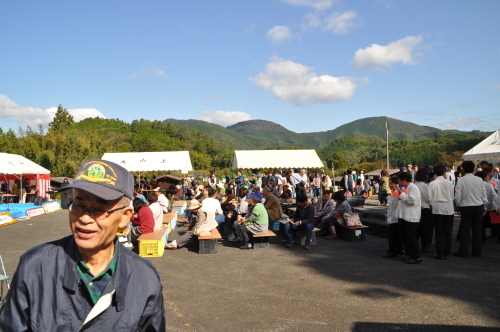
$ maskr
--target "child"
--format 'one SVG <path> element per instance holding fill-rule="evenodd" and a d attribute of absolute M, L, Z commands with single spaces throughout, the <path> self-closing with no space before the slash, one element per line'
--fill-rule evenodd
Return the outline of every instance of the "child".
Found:
<path fill-rule="evenodd" d="M 388 198 L 388 202 L 387 221 L 389 224 L 389 231 L 388 238 L 389 248 L 386 254 L 382 254 L 384 258 L 395 257 L 399 254 L 401 255 L 405 255 L 402 236 L 400 230 L 398 220 L 397 212 L 399 197 L 397 190 L 397 186 L 399 183 L 398 177 L 391 177 L 389 182 L 389 186 L 392 194 Z"/>
<path fill-rule="evenodd" d="M 363 203 L 362 207 L 364 207 L 364 204 L 368 196 L 366 191 L 364 190 L 363 189 L 360 193 L 361 198 L 363 199 Z"/>

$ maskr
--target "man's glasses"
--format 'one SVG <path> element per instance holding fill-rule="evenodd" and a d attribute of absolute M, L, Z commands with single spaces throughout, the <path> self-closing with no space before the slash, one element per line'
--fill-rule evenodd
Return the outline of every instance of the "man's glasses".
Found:
<path fill-rule="evenodd" d="M 94 208 L 92 208 L 88 209 L 80 205 L 76 204 L 74 204 L 71 202 L 68 207 L 70 213 L 74 215 L 79 217 L 81 216 L 86 212 L 92 219 L 99 220 L 103 220 L 107 218 L 110 214 L 116 211 L 126 208 L 128 206 L 123 206 L 115 209 L 109 210 L 105 210 Z"/>

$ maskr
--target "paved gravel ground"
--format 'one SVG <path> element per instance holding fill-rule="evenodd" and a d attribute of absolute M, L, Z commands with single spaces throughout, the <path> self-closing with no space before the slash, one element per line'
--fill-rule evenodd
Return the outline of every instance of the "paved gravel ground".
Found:
<path fill-rule="evenodd" d="M 190 248 L 166 251 L 163 257 L 150 259 L 159 271 L 163 285 L 168 331 L 424 331 L 500 331 L 500 245 L 490 242 L 484 246 L 482 258 L 461 258 L 451 257 L 449 261 L 432 260 L 432 253 L 424 254 L 422 265 L 405 265 L 398 259 L 385 259 L 381 257 L 387 247 L 387 239 L 368 236 L 366 242 L 358 243 L 318 238 L 318 243 L 308 252 L 298 246 L 287 250 L 283 236 L 271 239 L 271 249 L 239 250 L 233 243 L 225 242 L 217 247 L 219 253 L 211 255 L 198 255 L 195 242 Z M 0 251 L 9 275 L 13 275 L 21 255 L 32 246 L 69 235 L 68 210 L 63 210 L 0 228 Z M 171 241 L 187 228 L 180 227 L 171 233 Z M 452 251 L 456 251 L 458 244 L 454 242 Z"/>

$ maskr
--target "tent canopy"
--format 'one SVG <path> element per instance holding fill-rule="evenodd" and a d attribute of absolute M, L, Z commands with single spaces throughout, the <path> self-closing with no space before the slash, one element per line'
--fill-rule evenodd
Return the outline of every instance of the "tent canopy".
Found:
<path fill-rule="evenodd" d="M 250 169 L 273 168 L 277 169 L 288 168 L 325 168 L 315 150 L 246 150 L 244 151 L 235 151 L 234 154 L 232 169 Z"/>
<path fill-rule="evenodd" d="M 116 153 L 105 153 L 102 158 L 102 159 L 114 162 L 122 166 L 130 172 L 134 171 L 138 172 L 157 171 L 169 171 L 180 170 L 183 174 L 193 170 L 190 158 L 188 151 L 169 151 L 167 152 L 138 152 Z"/>
<path fill-rule="evenodd" d="M 495 163 L 500 162 L 500 130 L 498 130 L 471 149 L 465 153 L 462 157 L 463 160 L 485 160 L 491 163 Z"/>
<path fill-rule="evenodd" d="M 50 171 L 28 159 L 22 156 L 13 154 L 4 153 L 0 153 L 0 175 L 9 175 L 42 174 L 50 174 Z"/>

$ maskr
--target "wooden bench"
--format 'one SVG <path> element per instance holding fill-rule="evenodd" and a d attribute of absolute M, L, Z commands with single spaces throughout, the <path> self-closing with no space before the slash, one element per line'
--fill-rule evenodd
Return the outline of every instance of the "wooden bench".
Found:
<path fill-rule="evenodd" d="M 211 235 L 207 236 L 198 236 L 199 244 L 199 254 L 213 254 L 217 253 L 217 240 L 222 238 L 217 228 L 215 228 L 211 231 Z"/>
<path fill-rule="evenodd" d="M 160 257 L 164 254 L 165 240 L 165 233 L 167 233 L 169 229 L 168 227 L 162 227 L 162 228 L 151 233 L 146 234 L 142 234 L 138 239 L 138 252 L 139 256 L 144 257 Z"/>
<path fill-rule="evenodd" d="M 167 226 L 165 225 L 168 224 L 171 230 L 175 229 L 175 228 L 177 224 L 177 218 L 178 214 L 176 210 L 172 210 L 172 211 L 168 213 L 163 215 L 164 217 L 163 222 L 163 226 Z"/>
<path fill-rule="evenodd" d="M 351 242 L 361 242 L 366 241 L 365 234 L 365 230 L 369 228 L 368 226 L 336 226 L 336 230 L 341 232 L 338 232 L 341 239 Z"/>
<path fill-rule="evenodd" d="M 258 235 L 253 234 L 252 237 L 253 249 L 269 248 L 269 238 L 271 237 L 275 237 L 276 235 L 273 231 L 269 230 L 268 230 L 266 234 Z"/>

